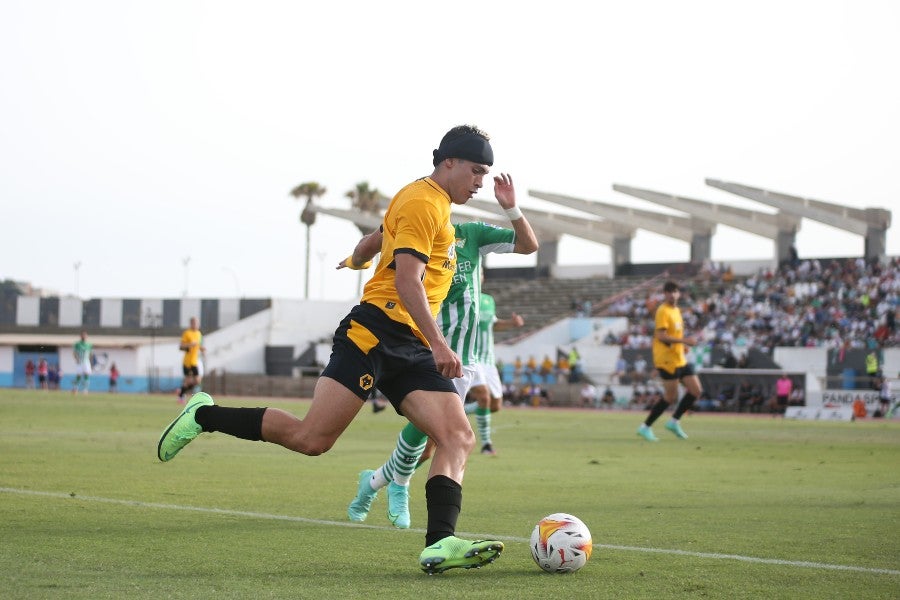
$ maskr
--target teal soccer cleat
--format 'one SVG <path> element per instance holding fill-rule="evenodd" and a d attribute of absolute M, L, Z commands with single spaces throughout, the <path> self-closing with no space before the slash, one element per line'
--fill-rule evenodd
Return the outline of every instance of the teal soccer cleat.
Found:
<path fill-rule="evenodd" d="M 682 430 L 678 421 L 671 420 L 665 424 L 665 428 L 675 434 L 678 438 L 683 439 L 687 439 L 688 435 Z"/>
<path fill-rule="evenodd" d="M 377 498 L 377 490 L 373 490 L 369 482 L 374 471 L 372 470 L 364 470 L 359 475 L 359 479 L 357 495 L 353 500 L 348 507 L 348 516 L 351 521 L 358 522 L 364 522 L 370 510 L 372 503 Z"/>
<path fill-rule="evenodd" d="M 409 490 L 408 486 L 404 486 L 391 482 L 388 486 L 388 518 L 397 528 L 406 529 L 410 527 L 411 523 L 411 519 L 408 506 Z"/>
<path fill-rule="evenodd" d="M 647 441 L 652 442 L 657 442 L 659 441 L 653 432 L 652 429 L 645 424 L 641 424 L 636 433 Z"/>

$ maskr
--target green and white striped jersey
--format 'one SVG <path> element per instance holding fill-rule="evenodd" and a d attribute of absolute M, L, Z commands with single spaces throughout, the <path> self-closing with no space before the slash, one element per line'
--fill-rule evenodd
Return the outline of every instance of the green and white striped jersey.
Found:
<path fill-rule="evenodd" d="M 82 364 L 90 361 L 90 357 L 92 352 L 93 344 L 84 340 L 79 340 L 74 345 L 73 352 L 76 364 Z"/>
<path fill-rule="evenodd" d="M 481 258 L 488 253 L 512 253 L 515 246 L 515 234 L 513 230 L 479 222 L 455 224 L 457 266 L 447 295 L 437 315 L 437 322 L 451 349 L 459 355 L 464 366 L 475 364 L 475 335 L 477 328 L 481 291 Z"/>
<path fill-rule="evenodd" d="M 480 297 L 480 304 L 475 346 L 476 356 L 476 363 L 483 365 L 495 365 L 494 348 L 494 338 L 493 333 L 494 323 L 498 320 L 496 316 L 495 300 L 490 294 L 482 293 Z"/>

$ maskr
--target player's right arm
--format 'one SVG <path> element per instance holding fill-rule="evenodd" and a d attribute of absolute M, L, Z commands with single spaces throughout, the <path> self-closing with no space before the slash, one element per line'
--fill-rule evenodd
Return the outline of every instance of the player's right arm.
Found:
<path fill-rule="evenodd" d="M 399 299 L 410 316 L 431 347 L 437 369 L 443 375 L 449 378 L 462 377 L 462 364 L 460 358 L 449 347 L 431 311 L 424 286 L 422 282 L 426 266 L 418 257 L 408 253 L 399 252 L 394 255 L 394 262 L 396 267 L 395 282 Z"/>
<path fill-rule="evenodd" d="M 511 224 L 516 235 L 514 252 L 519 254 L 528 255 L 538 250 L 539 244 L 537 237 L 530 224 L 523 214 L 511 220 Z M 503 173 L 494 177 L 494 193 L 499 205 L 504 211 L 514 210 L 516 206 L 515 192 L 511 174 Z"/>
<path fill-rule="evenodd" d="M 373 258 L 381 251 L 383 236 L 381 228 L 378 229 L 364 236 L 357 244 L 352 254 L 338 263 L 336 269 L 347 268 L 358 270 L 365 269 L 369 267 Z"/>

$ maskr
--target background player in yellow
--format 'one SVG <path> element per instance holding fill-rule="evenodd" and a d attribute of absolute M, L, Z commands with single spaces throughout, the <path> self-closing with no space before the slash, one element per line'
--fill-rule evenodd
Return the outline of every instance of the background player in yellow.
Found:
<path fill-rule="evenodd" d="M 206 350 L 202 345 L 202 334 L 199 329 L 199 322 L 196 317 L 192 317 L 189 322 L 189 328 L 183 331 L 179 348 L 184 352 L 183 367 L 183 381 L 179 393 L 179 401 L 184 402 L 186 394 L 190 392 L 198 392 L 201 381 L 200 366 L 200 354 Z"/>
<path fill-rule="evenodd" d="M 688 439 L 680 425 L 680 419 L 702 392 L 702 387 L 692 365 L 686 359 L 685 346 L 694 346 L 698 342 L 695 337 L 685 335 L 681 311 L 677 305 L 680 297 L 680 287 L 673 281 L 667 281 L 663 287 L 664 300 L 658 307 L 655 318 L 655 330 L 652 348 L 654 364 L 663 383 L 663 396 L 652 406 L 649 414 L 645 421 L 639 428 L 637 433 L 647 441 L 658 441 L 651 428 L 656 419 L 677 399 L 679 381 L 687 389 L 678 404 L 671 418 L 664 427 L 682 439 Z"/>

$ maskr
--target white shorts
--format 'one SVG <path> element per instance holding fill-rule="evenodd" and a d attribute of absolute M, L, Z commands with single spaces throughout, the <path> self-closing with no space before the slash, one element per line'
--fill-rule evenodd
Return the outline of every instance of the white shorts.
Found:
<path fill-rule="evenodd" d="M 468 392 L 472 386 L 480 384 L 476 383 L 480 377 L 480 369 L 478 365 L 463 365 L 463 375 L 458 378 L 454 378 L 452 381 L 461 399 L 464 403 Z"/>
<path fill-rule="evenodd" d="M 91 364 L 89 360 L 76 364 L 76 375 L 81 376 L 90 376 L 92 372 Z"/>
<path fill-rule="evenodd" d="M 503 389 L 499 373 L 495 365 L 480 364 L 480 372 L 479 381 L 472 385 L 484 385 L 488 387 L 491 398 L 503 398 Z"/>

